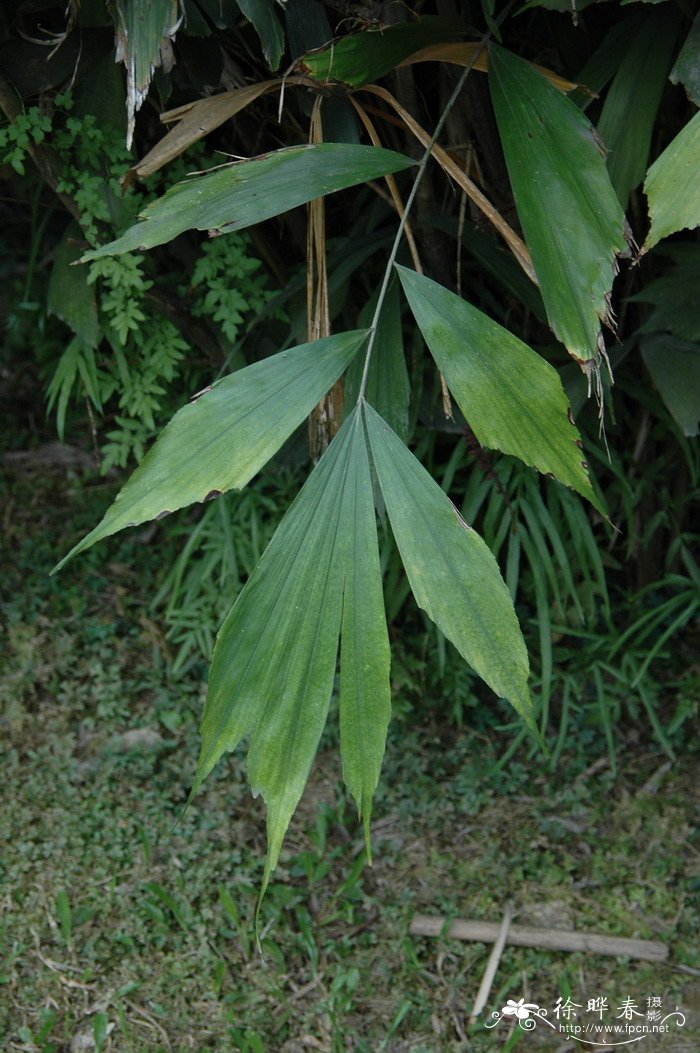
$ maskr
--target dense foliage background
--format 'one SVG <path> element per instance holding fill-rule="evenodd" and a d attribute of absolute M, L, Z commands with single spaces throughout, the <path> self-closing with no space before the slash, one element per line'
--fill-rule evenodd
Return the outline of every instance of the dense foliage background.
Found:
<path fill-rule="evenodd" d="M 687 228 L 622 262 L 610 299 L 617 330 L 605 334 L 615 385 L 603 377 L 604 432 L 584 374 L 552 334 L 541 297 L 481 212 L 436 163 L 429 167 L 412 213 L 412 234 L 425 272 L 527 342 L 560 371 L 607 520 L 565 486 L 481 445 L 455 405 L 446 417 L 439 376 L 395 284 L 385 338 L 392 351 L 371 391 L 393 426 L 497 556 L 526 637 L 546 757 L 507 707 L 476 676 L 414 602 L 388 526 L 380 517 L 380 553 L 392 653 L 393 720 L 375 809 L 373 870 L 364 869 L 362 835 L 340 788 L 335 721 L 325 730 L 318 761 L 262 912 L 263 966 L 252 944 L 252 919 L 264 852 L 260 816 L 246 793 L 240 751 L 228 759 L 167 841 L 192 784 L 202 692 L 216 633 L 308 473 L 311 457 L 330 437 L 322 415 L 300 428 L 247 488 L 107 540 L 51 580 L 49 569 L 95 523 L 172 413 L 211 382 L 308 338 L 367 325 L 397 223 L 391 187 L 374 180 L 325 198 L 325 246 L 313 277 L 327 267 L 328 315 L 307 300 L 308 215 L 304 207 L 218 238 L 193 229 L 153 249 L 70 266 L 81 254 L 126 232 L 142 210 L 190 172 L 308 141 L 317 92 L 303 84 L 261 95 L 228 119 L 150 175 L 135 164 L 162 140 L 161 112 L 275 77 L 328 40 L 415 26 L 416 14 L 463 20 L 475 40 L 501 11 L 492 4 L 218 3 L 160 4 L 173 33 L 155 43 L 156 71 L 122 68 L 140 31 L 133 4 L 41 2 L 2 9 L 0 51 L 2 267 L 3 611 L 7 625 L 1 674 L 7 805 L 3 810 L 6 960 L 0 971 L 0 1026 L 11 1049 L 501 1049 L 494 1035 L 466 1025 L 486 948 L 406 937 L 406 922 L 417 908 L 498 920 L 511 897 L 524 920 L 662 939 L 672 944 L 671 964 L 662 968 L 510 948 L 497 978 L 498 996 L 662 992 L 696 1012 L 697 853 L 691 845 L 698 700 L 698 541 L 692 516 L 699 492 L 698 243 Z M 644 173 L 695 116 L 700 91 L 696 3 L 577 3 L 553 1 L 511 13 L 500 28 L 504 47 L 587 89 L 572 92 L 609 147 L 608 171 L 638 247 L 650 231 Z M 449 117 L 440 142 L 517 233 L 521 228 L 485 75 L 474 70 Z M 445 59 L 396 68 L 391 59 L 376 77 L 430 133 L 461 71 Z M 343 90 L 322 91 L 323 140 L 366 143 L 366 126 Z M 422 151 L 404 122 L 377 96 L 362 105 L 385 147 L 416 158 Z M 413 174 L 397 172 L 395 191 L 406 199 Z M 140 77 L 143 103 L 136 114 L 126 104 Z M 344 385 L 348 406 L 360 380 L 351 368 Z"/>

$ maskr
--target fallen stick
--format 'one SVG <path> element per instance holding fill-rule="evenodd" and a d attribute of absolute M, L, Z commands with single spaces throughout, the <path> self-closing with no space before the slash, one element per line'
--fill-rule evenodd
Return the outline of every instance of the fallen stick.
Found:
<path fill-rule="evenodd" d="M 668 956 L 668 946 L 659 942 L 636 939 L 611 937 L 598 934 L 510 925 L 505 941 L 511 945 L 534 947 L 571 952 L 580 951 L 652 961 L 664 961 Z M 412 935 L 427 936 L 443 936 L 475 942 L 493 943 L 497 940 L 501 926 L 495 923 L 456 919 L 450 923 L 442 916 L 417 915 L 411 923 L 409 931 Z"/>
<path fill-rule="evenodd" d="M 471 1027 L 486 1005 L 501 957 L 505 946 L 513 915 L 512 905 L 508 903 L 481 982 L 474 1004 L 469 1022 Z"/>

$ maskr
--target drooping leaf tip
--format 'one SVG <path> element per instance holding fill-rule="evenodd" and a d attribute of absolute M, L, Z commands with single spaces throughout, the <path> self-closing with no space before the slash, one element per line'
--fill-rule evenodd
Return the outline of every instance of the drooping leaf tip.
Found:
<path fill-rule="evenodd" d="M 82 539 L 55 565 L 49 573 L 51 577 L 55 576 L 58 572 L 62 570 L 65 565 L 88 546 L 84 543 L 87 539 Z"/>
<path fill-rule="evenodd" d="M 551 755 L 551 752 L 548 747 L 545 740 L 541 729 L 537 728 L 536 731 L 535 737 L 537 744 L 543 753 L 545 758 L 549 759 Z"/>
<path fill-rule="evenodd" d="M 372 868 L 373 862 L 372 856 L 369 815 L 364 817 L 364 831 L 365 853 L 367 865 Z"/>

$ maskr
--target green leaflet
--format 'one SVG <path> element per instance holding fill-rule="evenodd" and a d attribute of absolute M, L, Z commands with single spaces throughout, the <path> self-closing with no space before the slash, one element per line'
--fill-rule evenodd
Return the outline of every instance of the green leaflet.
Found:
<path fill-rule="evenodd" d="M 253 24 L 260 40 L 265 58 L 271 70 L 277 70 L 285 47 L 283 30 L 275 12 L 273 0 L 235 0 L 238 6 L 246 18 Z"/>
<path fill-rule="evenodd" d="M 182 9 L 179 0 L 151 0 L 147 5 L 140 0 L 114 0 L 113 6 L 116 38 L 116 60 L 124 63 L 127 73 L 127 147 L 130 148 L 133 137 L 135 114 L 145 100 L 154 70 L 163 63 L 167 70 L 173 63 L 172 41 L 182 20 Z"/>
<path fill-rule="evenodd" d="M 700 107 L 700 12 L 695 17 L 693 24 L 685 40 L 669 78 L 673 84 L 682 83 L 689 97 L 696 105 Z"/>
<path fill-rule="evenodd" d="M 249 735 L 248 778 L 254 795 L 262 794 L 267 808 L 268 853 L 263 880 L 263 892 L 279 856 L 283 837 L 304 788 L 325 722 L 333 688 L 342 611 L 342 569 L 335 557 L 344 482 L 349 452 L 340 432 L 322 458 L 291 507 L 220 630 L 213 656 L 201 729 L 202 743 L 193 790 L 193 795 L 221 756 Z"/>
<path fill-rule="evenodd" d="M 118 239 L 85 254 L 81 262 L 140 249 L 147 249 L 169 241 L 188 229 L 208 230 L 212 235 L 235 231 L 276 216 L 318 197 L 402 170 L 414 164 L 413 160 L 395 152 L 371 146 L 334 143 L 322 143 L 281 149 L 248 161 L 236 162 L 179 183 L 145 209 L 141 221 L 130 228 Z"/>
<path fill-rule="evenodd" d="M 665 8 L 648 10 L 635 34 L 625 44 L 623 60 L 608 91 L 598 124 L 598 131 L 609 153 L 607 163 L 611 181 L 623 208 L 627 207 L 630 192 L 643 181 L 646 170 L 652 133 L 657 111 L 671 65 L 674 45 L 683 18 L 679 10 Z"/>
<path fill-rule="evenodd" d="M 391 710 L 389 642 L 385 614 L 372 485 L 364 428 L 358 409 L 353 412 L 352 448 L 342 508 L 345 578 L 342 625 L 339 708 L 341 753 L 344 781 L 358 805 L 358 813 L 364 824 L 367 856 L 371 863 L 369 831 L 372 798 L 379 779 Z"/>
<path fill-rule="evenodd" d="M 651 224 L 642 252 L 646 252 L 662 239 L 679 230 L 696 227 L 700 222 L 700 110 L 686 125 L 648 170 L 644 186 L 648 201 Z"/>
<path fill-rule="evenodd" d="M 290 55 L 295 59 L 302 55 L 309 49 L 322 47 L 332 38 L 333 34 L 324 6 L 316 0 L 293 0 L 292 4 L 286 3 L 284 14 Z"/>
<path fill-rule="evenodd" d="M 596 100 L 598 94 L 602 91 L 618 70 L 628 40 L 642 22 L 639 13 L 634 13 L 611 27 L 603 38 L 601 42 L 574 79 L 577 84 L 584 85 L 588 92 L 578 88 L 567 96 L 584 111 Z"/>
<path fill-rule="evenodd" d="M 77 244 L 84 237 L 76 225 L 71 225 L 56 250 L 48 288 L 47 305 L 47 312 L 55 315 L 71 328 L 84 344 L 93 349 L 97 347 L 101 334 L 94 289 L 87 281 L 86 269 L 72 266 L 79 255 Z"/>
<path fill-rule="evenodd" d="M 518 300 L 539 319 L 546 324 L 547 318 L 539 289 L 526 275 L 510 251 L 503 247 L 491 236 L 482 232 L 472 223 L 466 220 L 461 229 L 461 242 L 471 256 L 489 273 L 494 277 L 510 296 Z M 459 234 L 457 220 L 439 217 L 433 221 L 433 225 L 455 237 Z"/>
<path fill-rule="evenodd" d="M 297 497 L 223 625 L 214 652 L 202 725 L 202 745 L 193 790 L 194 794 L 223 753 L 234 749 L 244 736 L 249 736 L 248 775 L 254 794 L 261 793 L 268 809 L 268 850 L 261 895 L 277 862 L 284 834 L 304 788 L 326 719 L 333 686 L 341 622 L 343 635 L 343 685 L 341 689 L 341 727 L 344 774 L 368 824 L 371 795 L 378 777 L 388 720 L 388 645 L 382 598 L 367 452 L 359 409 L 344 424 Z"/>
<path fill-rule="evenodd" d="M 600 320 L 608 320 L 608 299 L 615 273 L 615 256 L 627 252 L 624 215 L 610 181 L 594 130 L 581 111 L 525 61 L 492 44 L 489 54 L 489 84 L 518 213 L 533 261 L 551 327 L 573 357 L 589 372 L 597 359 L 602 339 Z"/>
<path fill-rule="evenodd" d="M 387 293 L 378 322 L 377 332 L 367 379 L 366 398 L 404 441 L 408 438 L 409 418 L 410 384 L 404 351 L 401 317 L 401 304 L 398 283 L 394 280 Z M 364 363 L 362 356 L 356 356 L 348 369 L 345 381 L 345 402 L 349 407 L 353 405 L 358 395 Z M 370 327 L 378 297 L 379 288 L 360 313 L 359 326 Z"/>
<path fill-rule="evenodd" d="M 643 333 L 666 332 L 683 341 L 700 343 L 700 312 L 697 307 L 700 302 L 700 243 L 667 242 L 656 250 L 655 256 L 668 256 L 673 263 L 670 269 L 644 284 L 639 293 L 629 297 L 630 301 L 652 304 L 652 308 L 639 329 Z"/>
<path fill-rule="evenodd" d="M 218 382 L 176 413 L 115 499 L 100 523 L 56 566 L 57 571 L 72 557 L 106 536 L 232 489 L 241 489 L 276 451 L 339 377 L 367 336 L 361 331 L 352 331 L 298 346 L 256 363 Z"/>
<path fill-rule="evenodd" d="M 698 435 L 700 420 L 700 346 L 679 340 L 668 334 L 653 334 L 642 338 L 640 344 L 643 360 L 667 408 L 685 435 L 691 437 Z"/>
<path fill-rule="evenodd" d="M 464 521 L 445 493 L 375 411 L 366 403 L 364 411 L 373 462 L 399 551 L 416 600 L 465 659 L 499 696 L 506 698 L 537 735 L 532 702 L 527 684 L 529 668 L 525 646 L 511 598 L 494 557 L 482 539 Z"/>
<path fill-rule="evenodd" d="M 465 35 L 465 28 L 452 20 L 436 16 L 423 16 L 419 20 L 407 22 L 401 25 L 371 29 L 342 38 L 318 50 L 307 53 L 300 58 L 296 67 L 298 71 L 317 80 L 337 82 L 355 88 L 377 80 L 393 69 L 406 58 L 429 45 L 463 39 Z"/>
<path fill-rule="evenodd" d="M 412 311 L 437 365 L 480 444 L 518 457 L 526 463 L 572 487 L 602 512 L 582 461 L 579 432 L 569 417 L 569 404 L 557 371 L 528 346 L 482 312 L 432 280 L 399 265 L 397 269 Z"/>

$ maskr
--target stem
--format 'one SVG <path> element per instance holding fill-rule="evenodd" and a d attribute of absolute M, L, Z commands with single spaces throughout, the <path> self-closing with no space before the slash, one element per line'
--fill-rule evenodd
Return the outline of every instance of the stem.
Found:
<path fill-rule="evenodd" d="M 492 35 L 494 30 L 504 19 L 513 5 L 514 0 L 502 12 L 496 24 L 483 35 L 479 45 L 460 77 L 444 109 L 421 159 L 417 173 L 403 212 L 392 247 L 382 281 L 378 298 L 372 321 L 358 397 L 357 404 L 364 400 L 367 384 L 370 360 L 376 336 L 378 322 L 387 292 L 392 271 L 409 214 L 432 153 L 433 148 L 452 108 L 462 90 L 467 78 Z"/>

